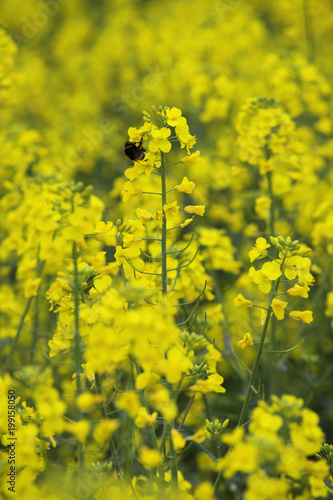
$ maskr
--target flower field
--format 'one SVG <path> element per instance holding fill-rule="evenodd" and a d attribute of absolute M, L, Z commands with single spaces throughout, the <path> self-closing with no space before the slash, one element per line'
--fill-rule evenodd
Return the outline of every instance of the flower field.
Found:
<path fill-rule="evenodd" d="M 333 98 L 332 90 L 333 8 L 332 0 L 221 0 L 203 1 L 105 0 L 3 0 L 0 21 L 1 267 L 0 290 L 0 499 L 87 500 L 276 500 L 306 500 L 331 498 L 333 491 Z"/>

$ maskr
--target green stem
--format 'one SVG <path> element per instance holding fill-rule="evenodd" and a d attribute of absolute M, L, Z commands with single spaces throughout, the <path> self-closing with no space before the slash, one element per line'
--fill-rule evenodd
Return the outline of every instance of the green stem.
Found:
<path fill-rule="evenodd" d="M 181 431 L 187 416 L 194 401 L 196 394 L 197 393 L 193 393 L 186 409 L 180 423 L 178 427 L 178 431 Z"/>
<path fill-rule="evenodd" d="M 24 323 L 26 316 L 29 311 L 32 302 L 35 296 L 31 296 L 28 300 L 24 311 L 21 317 L 17 330 L 15 338 L 14 338 L 9 352 L 3 367 L 2 372 L 2 376 L 7 371 L 12 359 L 12 357 L 19 339 Z M 45 260 L 40 263 L 39 269 L 37 274 L 37 278 L 41 277 L 42 272 L 45 264 Z M 34 334 L 33 342 L 35 342 L 37 341 Z M 38 294 L 39 287 L 37 291 Z M 34 347 L 35 344 L 33 343 Z M 37 310 L 36 313 L 37 315 Z"/>
<path fill-rule="evenodd" d="M 272 172 L 267 172 L 267 176 L 269 195 L 271 201 L 270 210 L 270 234 L 274 237 L 275 221 L 275 209 L 276 211 L 275 202 L 275 198 L 273 193 Z M 271 368 L 270 373 L 270 389 L 271 393 L 275 393 L 277 376 L 276 378 L 277 362 L 277 354 L 273 353 L 272 356 L 273 356 Z M 272 320 L 271 325 L 271 345 L 272 351 L 277 351 L 276 336 L 276 321 Z M 269 157 L 269 155 L 266 156 Z"/>
<path fill-rule="evenodd" d="M 76 382 L 76 401 L 81 392 L 81 363 L 82 365 L 81 350 L 79 328 L 79 281 L 78 276 L 77 253 L 77 249 L 76 242 L 73 241 L 72 252 L 73 265 L 74 273 L 74 291 L 74 319 L 75 323 L 74 340 L 74 358 L 75 362 Z M 81 443 L 79 443 L 79 466 L 83 467 L 84 464 L 83 447 Z M 80 410 L 76 405 L 76 421 L 78 421 L 83 417 Z"/>
<path fill-rule="evenodd" d="M 36 353 L 36 347 L 38 339 L 39 321 L 39 291 L 40 287 L 39 285 L 37 292 L 37 294 L 35 302 L 35 313 L 34 320 L 33 333 L 31 349 L 31 362 L 33 363 Z M 38 256 L 37 270 L 38 268 L 38 275 L 36 276 L 40 277 L 42 273 L 45 264 L 45 260 L 41 262 Z"/>
<path fill-rule="evenodd" d="M 25 309 L 21 317 L 20 322 L 18 326 L 16 335 L 12 343 L 9 354 L 8 355 L 2 370 L 2 375 L 6 374 L 5 373 L 8 369 L 10 363 L 20 335 L 22 328 L 23 327 L 25 318 L 29 310 L 34 297 L 30 297 L 27 302 Z"/>
<path fill-rule="evenodd" d="M 252 370 L 245 399 L 238 422 L 238 426 L 243 425 L 246 415 L 250 401 L 254 385 L 255 380 L 261 357 L 266 336 L 269 324 L 272 311 L 272 302 L 277 293 L 281 277 L 279 277 L 276 281 L 272 290 L 271 294 L 269 307 L 268 307 L 264 325 L 263 325 L 260 342 Z M 283 256 L 280 267 L 281 271 L 282 271 L 286 257 Z"/>
<path fill-rule="evenodd" d="M 172 440 L 171 431 L 174 427 L 174 423 L 169 423 L 168 425 L 169 437 L 169 445 L 171 457 L 171 467 L 172 485 L 174 489 L 178 490 L 178 477 L 177 458 L 177 454 L 174 448 L 173 442 Z"/>
<path fill-rule="evenodd" d="M 167 249 L 166 245 L 167 235 L 167 222 L 165 213 L 163 207 L 167 203 L 166 188 L 166 175 L 165 160 L 165 156 L 163 152 L 161 152 L 161 184 L 162 204 L 162 208 L 163 216 L 162 220 L 161 237 L 161 262 L 162 292 L 164 297 L 167 293 Z"/>

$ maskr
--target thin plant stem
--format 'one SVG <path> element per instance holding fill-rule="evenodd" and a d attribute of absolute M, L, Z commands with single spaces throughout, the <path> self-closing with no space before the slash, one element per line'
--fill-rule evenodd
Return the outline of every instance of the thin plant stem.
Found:
<path fill-rule="evenodd" d="M 172 439 L 171 431 L 174 427 L 174 422 L 168 424 L 169 436 L 169 445 L 171 456 L 171 468 L 172 484 L 173 488 L 178 489 L 178 475 L 177 458 L 177 454 L 174 447 Z"/>
<path fill-rule="evenodd" d="M 166 189 L 166 175 L 165 160 L 165 156 L 163 152 L 161 152 L 161 184 L 162 204 L 162 208 L 163 216 L 162 220 L 161 237 L 161 263 L 162 295 L 166 296 L 167 292 L 167 249 L 166 245 L 167 233 L 167 223 L 166 216 L 165 212 L 163 208 L 167 202 Z"/>
<path fill-rule="evenodd" d="M 186 409 L 179 425 L 178 430 L 179 432 L 182 428 L 182 426 L 183 426 L 187 416 L 194 401 L 196 394 L 197 393 L 193 393 Z"/>
<path fill-rule="evenodd" d="M 38 339 L 39 321 L 39 293 L 40 285 L 38 288 L 36 297 L 35 302 L 35 313 L 33 331 L 32 341 L 31 348 L 31 362 L 33 362 L 35 358 L 36 352 L 36 347 Z M 45 260 L 41 262 L 38 256 L 38 261 L 37 265 L 38 271 L 38 277 L 40 277 L 42 273 L 45 264 Z"/>
<path fill-rule="evenodd" d="M 161 233 L 161 271 L 162 287 L 161 285 L 162 293 L 162 300 L 163 302 L 168 292 L 167 288 L 168 284 L 167 275 L 168 275 L 167 262 L 167 221 L 165 212 L 163 207 L 167 202 L 166 177 L 165 153 L 161 151 L 161 185 L 162 211 L 163 215 Z M 174 422 L 169 422 L 167 426 L 169 433 L 169 444 L 171 456 L 171 471 L 173 488 L 178 489 L 177 455 L 173 445 L 171 434 L 171 429 L 174 428 Z M 172 384 L 168 384 L 172 399 L 174 397 Z"/>
<path fill-rule="evenodd" d="M 271 201 L 270 210 L 270 219 L 269 224 L 270 230 L 270 234 L 274 237 L 275 223 L 275 209 L 276 211 L 275 203 L 275 199 L 273 191 L 273 186 L 272 171 L 267 172 L 267 176 L 269 195 Z M 270 373 L 270 389 L 271 393 L 275 393 L 277 380 L 276 374 L 277 370 L 277 356 L 274 352 L 273 356 Z M 272 353 L 277 350 L 276 337 L 276 321 L 272 318 L 271 325 L 271 334 L 270 336 Z M 267 159 L 271 156 L 267 153 Z"/>
<path fill-rule="evenodd" d="M 73 265 L 74 273 L 74 284 L 73 288 L 74 296 L 74 319 L 75 323 L 74 340 L 74 362 L 76 377 L 76 401 L 79 396 L 81 392 L 81 366 L 82 362 L 81 349 L 80 335 L 79 330 L 79 282 L 78 275 L 77 252 L 77 248 L 76 243 L 77 242 L 73 241 L 72 252 Z M 83 448 L 82 443 L 79 442 L 79 468 L 83 467 L 84 463 Z M 76 421 L 80 420 L 82 416 L 80 409 L 76 405 Z"/>
<path fill-rule="evenodd" d="M 27 302 L 25 309 L 21 317 L 17 330 L 15 338 L 14 338 L 9 352 L 2 371 L 2 375 L 4 375 L 6 371 L 7 371 L 9 366 L 19 338 L 21 331 L 23 327 L 26 316 L 29 310 L 34 297 L 30 297 Z"/>
<path fill-rule="evenodd" d="M 2 372 L 2 376 L 7 371 L 10 364 L 17 344 L 23 327 L 25 319 L 28 313 L 34 298 L 36 297 L 32 296 L 28 300 L 24 311 L 21 317 L 17 330 L 16 334 L 14 338 L 9 352 L 3 367 Z M 39 269 L 37 275 L 38 279 L 41 275 L 44 267 L 45 261 L 41 261 Z"/>
<path fill-rule="evenodd" d="M 258 349 L 252 370 L 244 403 L 239 417 L 238 426 L 243 425 L 246 415 L 252 394 L 255 380 L 261 357 L 266 336 L 272 312 L 273 313 L 272 302 L 277 293 L 281 276 L 275 282 L 274 286 L 271 293 L 270 302 L 267 312 L 264 324 L 262 330 L 260 341 Z M 280 269 L 282 270 L 284 265 L 285 259 L 285 255 L 284 255 L 281 262 Z"/>

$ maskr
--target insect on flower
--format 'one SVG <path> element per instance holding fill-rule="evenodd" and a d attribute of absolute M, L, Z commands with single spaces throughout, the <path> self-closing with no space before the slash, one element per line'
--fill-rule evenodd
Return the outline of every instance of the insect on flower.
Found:
<path fill-rule="evenodd" d="M 124 151 L 125 153 L 131 160 L 136 161 L 140 161 L 144 159 L 145 157 L 145 153 L 146 149 L 142 147 L 143 138 L 142 137 L 140 143 L 136 143 L 129 141 L 126 142 L 124 147 Z"/>

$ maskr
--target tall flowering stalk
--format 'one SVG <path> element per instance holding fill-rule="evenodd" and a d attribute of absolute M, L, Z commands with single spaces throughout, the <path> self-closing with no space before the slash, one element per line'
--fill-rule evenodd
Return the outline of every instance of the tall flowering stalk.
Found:
<path fill-rule="evenodd" d="M 133 148 L 143 150 L 143 146 L 149 150 L 143 159 L 134 162 L 134 166 L 126 170 L 125 175 L 131 180 L 124 184 L 122 193 L 125 203 L 139 196 L 149 195 L 153 201 L 155 196 L 159 196 L 161 201 L 155 212 L 151 212 L 144 208 L 137 208 L 136 212 L 142 223 L 132 220 L 120 227 L 122 247 L 118 244 L 116 252 L 116 259 L 126 272 L 125 283 L 142 280 L 142 276 L 147 276 L 147 284 L 151 289 L 151 296 L 147 302 L 156 306 L 160 304 L 166 309 L 168 305 L 185 306 L 198 301 L 205 288 L 189 302 L 170 304 L 169 294 L 177 289 L 178 281 L 182 270 L 188 268 L 198 255 L 198 249 L 184 262 L 185 252 L 191 245 L 193 236 L 187 244 L 180 248 L 172 234 L 190 224 L 195 215 L 204 215 L 205 207 L 201 205 L 188 205 L 183 208 L 175 201 L 169 202 L 168 194 L 172 192 L 176 193 L 191 194 L 196 185 L 185 176 L 181 182 L 169 190 L 167 173 L 172 166 L 177 165 L 191 166 L 200 162 L 200 152 L 189 154 L 196 140 L 190 133 L 186 120 L 178 108 L 159 107 L 159 111 L 154 108 L 152 115 L 144 113 L 144 126 L 138 129 L 132 127 L 128 130 L 129 142 Z M 193 367 L 191 359 L 179 358 L 178 368 L 173 367 L 173 355 L 180 356 L 180 350 L 173 348 L 165 351 L 162 372 L 165 376 L 171 402 L 175 405 L 181 388 L 183 379 L 181 372 L 193 372 L 193 383 L 205 376 L 206 364 L 202 363 L 197 367 Z M 168 442 L 172 483 L 174 488 L 178 488 L 177 452 L 185 446 L 185 441 L 175 427 L 176 412 L 164 417 L 164 427 L 158 449 L 162 451 Z M 202 385 L 194 383 L 193 394 L 179 427 L 181 429 L 194 400 L 195 392 L 225 392 L 221 385 L 223 378 L 216 374 L 208 377 L 207 384 L 201 379 Z M 167 160 L 173 144 L 178 142 L 182 149 L 186 147 L 188 155 L 180 161 L 171 162 Z M 160 178 L 160 192 L 152 179 L 147 189 L 141 176 L 140 187 L 131 182 L 144 174 L 150 178 L 152 173 Z M 188 323 L 186 331 L 190 329 L 196 317 L 197 312 L 192 319 L 192 312 L 182 325 Z M 182 209 L 185 214 L 190 214 L 190 218 L 184 219 L 181 215 Z M 164 477 L 163 468 L 159 467 L 159 476 Z M 138 256 L 145 260 L 145 266 L 139 261 Z M 142 248 L 146 242 L 151 251 Z M 159 253 L 154 246 L 155 241 L 159 247 Z M 160 287 L 154 293 L 155 285 Z M 189 337 L 185 344 L 191 344 Z M 151 222 L 154 229 L 148 228 Z M 143 463 L 148 459 L 142 456 Z M 178 372 L 172 374 L 170 370 Z"/>
<path fill-rule="evenodd" d="M 252 266 L 249 271 L 249 278 L 259 289 L 262 293 L 270 295 L 267 307 L 260 306 L 262 311 L 261 320 L 262 327 L 256 355 L 253 366 L 249 373 L 249 379 L 245 397 L 238 420 L 238 427 L 243 426 L 247 415 L 252 396 L 256 393 L 255 386 L 259 367 L 269 326 L 273 315 L 279 321 L 284 320 L 288 302 L 278 298 L 285 293 L 291 297 L 308 297 L 308 291 L 314 279 L 310 272 L 311 260 L 303 255 L 301 247 L 298 241 L 292 241 L 289 237 L 285 240 L 282 236 L 276 237 L 270 236 L 271 245 L 276 248 L 278 255 L 270 255 L 268 250 L 271 246 L 265 238 L 258 238 L 255 245 L 249 253 L 251 262 L 260 259 L 271 259 L 262 265 L 261 269 L 257 270 Z M 311 323 L 313 319 L 312 312 L 308 310 L 302 311 L 291 310 L 288 315 L 292 318 L 307 323 Z M 235 306 L 248 309 L 256 306 L 252 301 L 239 294 L 234 300 Z M 291 281 L 298 280 L 283 293 L 280 289 L 280 284 L 282 277 Z M 239 344 L 242 348 L 253 345 L 253 339 L 251 334 L 247 333 Z M 216 492 L 222 479 L 222 468 L 216 480 L 214 488 Z M 296 346 L 288 350 L 291 351 L 299 346 Z"/>

